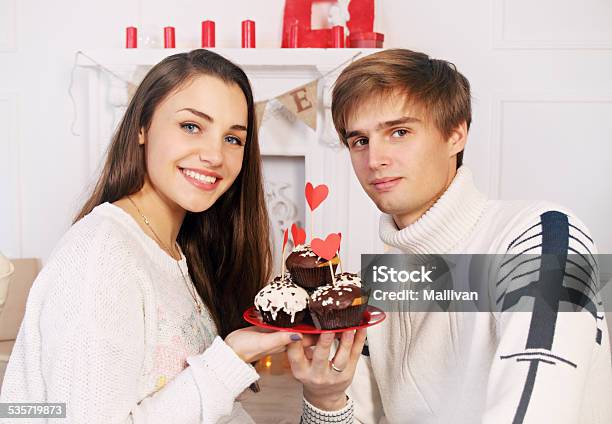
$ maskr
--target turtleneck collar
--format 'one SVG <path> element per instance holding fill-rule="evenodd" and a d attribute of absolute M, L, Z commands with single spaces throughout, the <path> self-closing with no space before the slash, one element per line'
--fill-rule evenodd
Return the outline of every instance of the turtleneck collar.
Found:
<path fill-rule="evenodd" d="M 415 222 L 402 230 L 398 229 L 391 215 L 383 214 L 380 219 L 379 234 L 383 242 L 388 245 L 397 248 L 406 253 L 421 254 L 435 253 L 440 254 L 449 253 L 470 234 L 484 211 L 487 199 L 474 185 L 471 171 L 465 166 L 461 166 L 457 171 L 456 175 L 448 188 L 432 207 Z"/>

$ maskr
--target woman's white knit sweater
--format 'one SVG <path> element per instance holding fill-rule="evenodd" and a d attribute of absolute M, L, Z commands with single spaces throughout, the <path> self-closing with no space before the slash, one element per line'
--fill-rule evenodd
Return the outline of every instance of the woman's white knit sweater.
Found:
<path fill-rule="evenodd" d="M 579 424 L 612 424 L 612 368 L 609 337 L 603 310 L 599 304 L 597 269 L 584 275 L 572 276 L 547 273 L 542 255 L 551 254 L 592 264 L 595 247 L 586 227 L 569 212 L 553 204 L 542 202 L 509 202 L 489 200 L 474 186 L 470 171 L 462 166 L 445 194 L 418 220 L 400 231 L 391 216 L 383 215 L 380 222 L 380 236 L 385 243 L 401 252 L 413 254 L 504 254 L 517 259 L 491 281 L 502 281 L 498 288 L 501 300 L 516 299 L 533 304 L 533 312 L 512 312 L 511 308 L 493 312 L 411 312 L 409 302 L 398 301 L 396 305 L 390 305 L 386 321 L 367 330 L 368 345 L 360 359 L 355 377 L 348 393 L 352 400 L 343 411 L 323 412 L 305 403 L 303 423 L 330 422 L 452 424 Z M 578 312 L 556 312 L 558 304 L 572 300 L 564 297 L 571 287 L 586 296 L 594 310 Z M 521 252 L 537 260 L 521 263 Z"/>
<path fill-rule="evenodd" d="M 66 402 L 67 423 L 187 423 L 252 422 L 235 398 L 259 377 L 253 368 L 244 362 L 217 335 L 216 327 L 207 311 L 202 316 L 196 312 L 195 305 L 175 260 L 165 253 L 139 226 L 133 218 L 117 206 L 105 202 L 72 227 L 62 239 L 33 285 L 28 298 L 25 314 L 6 372 L 0 396 L 0 402 Z M 186 258 L 178 263 L 188 279 Z"/>

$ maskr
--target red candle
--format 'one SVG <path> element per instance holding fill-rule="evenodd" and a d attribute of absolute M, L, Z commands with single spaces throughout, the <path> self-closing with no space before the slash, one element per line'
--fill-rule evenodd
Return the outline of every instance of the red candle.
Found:
<path fill-rule="evenodd" d="M 299 25 L 298 21 L 295 21 L 290 27 L 290 33 L 288 43 L 288 47 L 291 48 L 298 48 L 299 44 L 299 35 L 298 31 L 299 29 Z"/>
<path fill-rule="evenodd" d="M 255 35 L 255 22 L 251 20 L 242 21 L 242 48 L 255 48 L 256 44 Z"/>
<path fill-rule="evenodd" d="M 382 48 L 384 40 L 384 34 L 375 32 L 357 32 L 355 33 L 351 33 L 348 38 L 348 43 L 350 48 Z"/>
<path fill-rule="evenodd" d="M 345 41 L 344 32 L 344 27 L 342 26 L 337 25 L 332 27 L 332 47 L 335 48 L 344 48 L 345 46 L 344 39 Z"/>
<path fill-rule="evenodd" d="M 165 27 L 164 30 L 164 48 L 175 48 L 175 28 L 173 27 Z"/>
<path fill-rule="evenodd" d="M 127 27 L 126 30 L 126 48 L 137 48 L 137 28 L 135 27 Z"/>
<path fill-rule="evenodd" d="M 215 21 L 207 20 L 202 22 L 201 46 L 205 48 L 215 48 Z"/>

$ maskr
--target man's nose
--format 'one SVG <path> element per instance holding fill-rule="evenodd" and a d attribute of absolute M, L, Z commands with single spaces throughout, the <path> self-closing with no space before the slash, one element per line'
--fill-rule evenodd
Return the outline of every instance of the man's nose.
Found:
<path fill-rule="evenodd" d="M 388 147 L 383 141 L 370 139 L 368 147 L 369 155 L 369 167 L 372 169 L 378 169 L 385 166 L 389 165 L 391 160 Z"/>

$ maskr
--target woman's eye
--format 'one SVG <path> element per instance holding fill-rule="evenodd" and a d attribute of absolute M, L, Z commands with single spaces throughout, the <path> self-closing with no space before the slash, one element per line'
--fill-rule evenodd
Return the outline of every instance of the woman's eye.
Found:
<path fill-rule="evenodd" d="M 241 139 L 237 137 L 233 136 L 226 136 L 224 140 L 230 144 L 237 145 L 243 145 L 243 143 Z"/>
<path fill-rule="evenodd" d="M 395 130 L 392 134 L 394 136 L 402 137 L 408 134 L 409 132 L 408 130 L 404 129 L 397 129 L 399 130 Z"/>
<path fill-rule="evenodd" d="M 196 124 L 190 123 L 183 123 L 185 124 L 181 124 L 181 128 L 182 128 L 187 132 L 191 134 L 195 134 L 199 132 L 201 130 L 200 129 Z"/>

